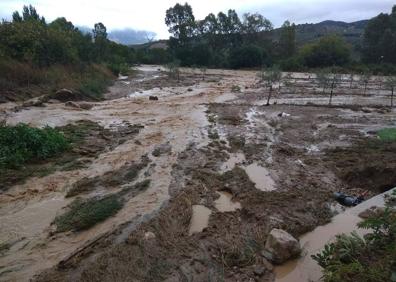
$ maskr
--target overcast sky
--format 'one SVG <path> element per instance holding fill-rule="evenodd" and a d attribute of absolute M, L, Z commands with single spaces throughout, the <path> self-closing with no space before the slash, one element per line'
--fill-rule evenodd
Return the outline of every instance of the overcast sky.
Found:
<path fill-rule="evenodd" d="M 148 30 L 157 33 L 157 39 L 168 38 L 169 34 L 164 23 L 165 11 L 178 2 L 182 3 L 186 1 L 158 0 L 33 0 L 29 2 L 18 0 L 0 0 L 0 18 L 9 18 L 12 12 L 21 9 L 23 5 L 30 4 L 36 7 L 40 15 L 44 15 L 48 22 L 62 15 L 77 25 L 82 25 L 91 27 L 97 22 L 102 21 L 109 30 L 115 29 L 130 28 L 142 30 Z M 259 12 L 272 21 L 275 27 L 280 26 L 287 19 L 296 23 L 314 23 L 326 20 L 337 20 L 350 22 L 370 18 L 382 12 L 389 13 L 395 2 L 394 0 L 191 0 L 187 2 L 192 6 L 196 19 L 201 19 L 211 12 L 216 14 L 220 11 L 226 11 L 233 8 L 241 15 L 246 12 Z"/>

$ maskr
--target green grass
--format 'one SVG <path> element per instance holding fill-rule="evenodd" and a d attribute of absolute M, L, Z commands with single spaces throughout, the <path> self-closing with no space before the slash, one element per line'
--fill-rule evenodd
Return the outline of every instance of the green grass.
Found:
<path fill-rule="evenodd" d="M 54 156 L 66 150 L 70 147 L 70 144 L 63 134 L 56 129 L 46 127 L 42 129 L 30 127 L 25 124 L 19 124 L 15 126 L 0 126 L 0 169 L 13 169 L 21 167 L 24 164 L 32 160 L 43 160 Z"/>
<path fill-rule="evenodd" d="M 66 213 L 60 215 L 55 218 L 54 222 L 56 226 L 56 232 L 74 231 L 78 231 L 87 229 L 115 214 L 122 208 L 123 204 L 115 195 L 113 195 L 103 198 L 93 198 L 86 200 L 77 199 L 70 204 L 69 209 Z"/>
<path fill-rule="evenodd" d="M 384 141 L 393 142 L 391 141 L 396 141 L 396 128 L 386 128 L 379 130 L 377 134 L 379 136 L 380 140 Z"/>

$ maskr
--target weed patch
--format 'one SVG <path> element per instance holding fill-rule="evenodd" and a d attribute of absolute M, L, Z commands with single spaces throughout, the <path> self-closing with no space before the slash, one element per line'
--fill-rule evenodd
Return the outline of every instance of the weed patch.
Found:
<path fill-rule="evenodd" d="M 55 217 L 54 223 L 56 226 L 56 232 L 74 231 L 78 231 L 87 229 L 115 214 L 122 208 L 123 204 L 116 196 L 112 195 L 104 198 L 94 198 L 86 200 L 77 199 L 70 204 L 69 209 L 65 214 Z"/>
<path fill-rule="evenodd" d="M 384 128 L 384 129 L 379 130 L 377 134 L 380 139 L 380 140 L 385 141 L 391 142 L 396 141 L 396 128 Z"/>

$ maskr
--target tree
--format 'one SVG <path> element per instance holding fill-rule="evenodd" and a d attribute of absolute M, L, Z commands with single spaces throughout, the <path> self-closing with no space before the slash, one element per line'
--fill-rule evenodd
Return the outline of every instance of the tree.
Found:
<path fill-rule="evenodd" d="M 394 6 L 392 10 L 391 14 L 384 14 L 382 13 L 369 21 L 365 29 L 363 39 L 363 60 L 367 63 L 389 63 L 396 64 L 396 6 Z"/>
<path fill-rule="evenodd" d="M 334 35 L 322 37 L 319 41 L 313 43 L 307 44 L 301 49 L 299 55 L 304 65 L 308 67 L 323 67 L 338 66 L 342 66 L 346 64 L 350 61 L 351 52 L 350 48 L 343 39 Z"/>
<path fill-rule="evenodd" d="M 251 14 L 249 13 L 245 13 L 243 17 L 243 24 L 242 28 L 243 32 L 247 34 L 251 34 L 258 33 L 264 31 L 269 31 L 273 29 L 273 26 L 271 22 L 260 14 L 256 13 Z"/>
<path fill-rule="evenodd" d="M 173 34 L 174 38 L 178 40 L 180 45 L 185 45 L 190 38 L 194 36 L 196 29 L 195 18 L 191 7 L 187 2 L 183 5 L 177 3 L 174 7 L 168 9 L 166 12 L 165 22 L 168 27 L 169 32 Z"/>
<path fill-rule="evenodd" d="M 93 34 L 94 41 L 103 40 L 107 39 L 107 30 L 103 23 L 99 22 L 94 25 L 94 29 L 92 30 Z"/>
<path fill-rule="evenodd" d="M 394 91 L 396 87 L 396 77 L 394 76 L 389 76 L 391 77 L 387 77 L 385 83 L 386 87 L 391 90 L 391 106 L 393 109 L 394 92 Z"/>
<path fill-rule="evenodd" d="M 360 80 L 362 84 L 363 82 L 364 88 L 364 95 L 366 95 L 368 85 L 370 81 L 372 74 L 370 72 L 366 71 L 360 76 Z"/>
<path fill-rule="evenodd" d="M 282 77 L 282 73 L 280 69 L 276 66 L 273 67 L 266 70 L 262 70 L 258 75 L 260 80 L 259 83 L 263 83 L 265 87 L 269 87 L 269 93 L 267 99 L 266 105 L 269 106 L 270 104 L 270 100 L 272 96 L 273 89 L 273 85 L 278 82 L 279 82 L 280 85 L 280 81 Z"/>
<path fill-rule="evenodd" d="M 296 51 L 296 29 L 294 24 L 290 24 L 290 22 L 289 21 L 285 21 L 281 28 L 280 38 L 279 41 L 280 53 L 283 59 L 284 58 L 288 58 L 294 55 Z"/>
<path fill-rule="evenodd" d="M 228 60 L 230 67 L 235 69 L 239 68 L 243 68 L 256 67 L 262 66 L 263 60 L 263 52 L 258 46 L 252 45 L 246 45 L 244 46 L 232 49 L 230 52 Z"/>
<path fill-rule="evenodd" d="M 341 75 L 339 74 L 332 73 L 330 77 L 331 83 L 330 85 L 331 89 L 329 100 L 329 105 L 333 104 L 332 103 L 332 101 L 334 90 L 337 85 L 341 80 Z"/>
<path fill-rule="evenodd" d="M 330 75 L 327 71 L 323 70 L 322 70 L 316 74 L 316 79 L 319 87 L 323 89 L 322 92 L 323 95 L 325 93 L 325 89 L 330 85 L 331 79 Z"/>

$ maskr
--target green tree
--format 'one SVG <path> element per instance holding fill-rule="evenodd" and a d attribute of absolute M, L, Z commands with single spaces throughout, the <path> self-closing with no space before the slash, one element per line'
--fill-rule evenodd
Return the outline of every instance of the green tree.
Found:
<path fill-rule="evenodd" d="M 281 28 L 280 38 L 279 41 L 280 53 L 282 58 L 288 58 L 294 55 L 296 51 L 296 29 L 294 24 L 290 24 L 290 22 L 289 21 L 285 21 Z"/>
<path fill-rule="evenodd" d="M 391 14 L 384 14 L 382 13 L 369 21 L 365 29 L 363 39 L 363 60 L 368 63 L 389 63 L 396 64 L 396 6 L 394 6 L 392 10 Z"/>
<path fill-rule="evenodd" d="M 350 48 L 343 39 L 334 35 L 322 37 L 319 41 L 313 43 L 307 44 L 301 49 L 299 55 L 304 65 L 310 67 L 319 67 L 338 66 L 342 66 L 346 64 L 350 61 L 351 52 Z"/>
<path fill-rule="evenodd" d="M 196 31 L 196 27 L 195 20 L 191 6 L 187 2 L 183 5 L 178 3 L 173 7 L 169 8 L 166 12 L 165 22 L 168 27 L 169 32 L 173 34 L 174 38 L 176 38 L 180 45 L 185 45 L 189 39 L 193 37 Z"/>

